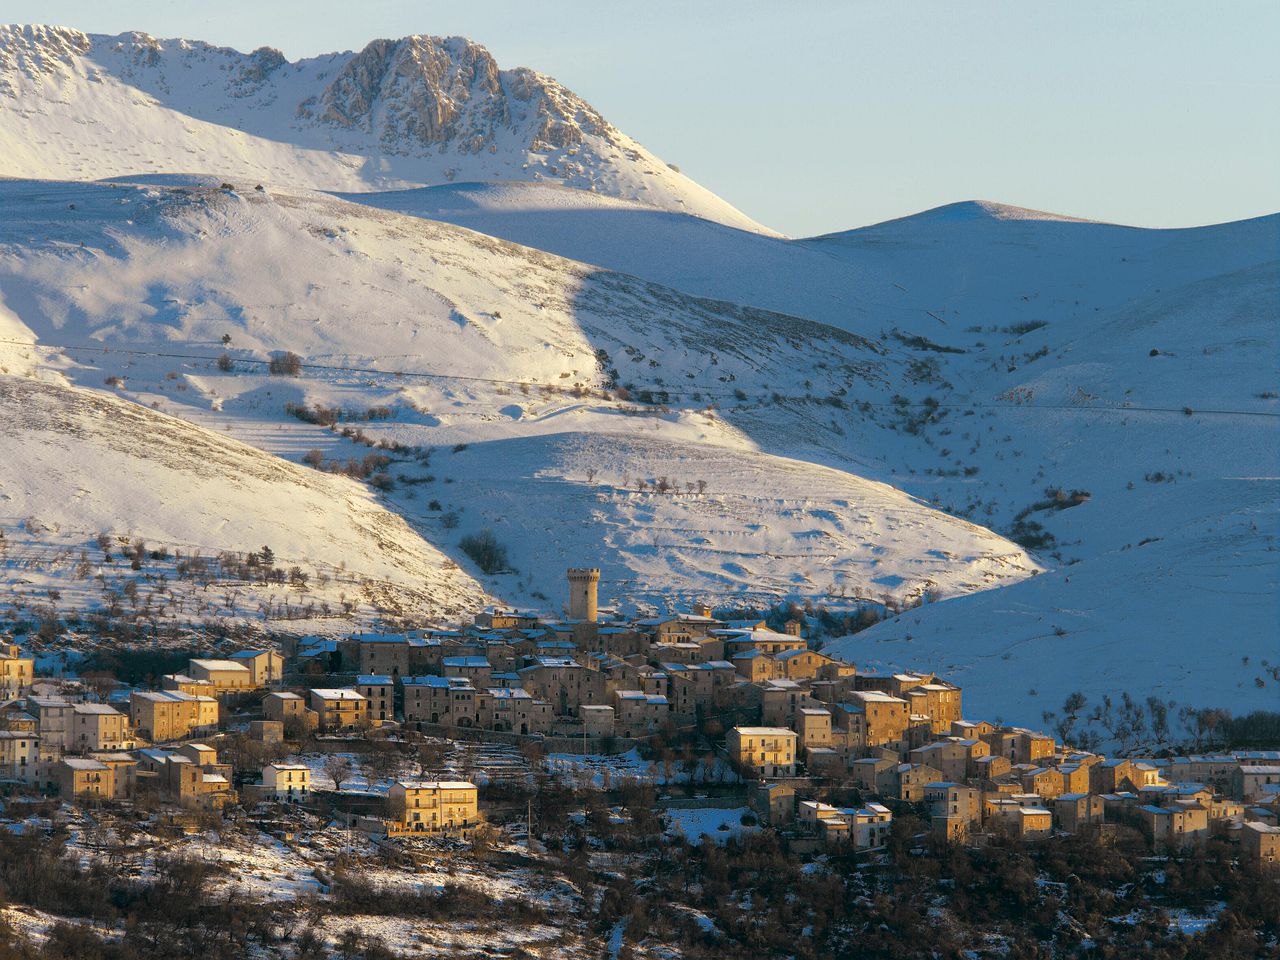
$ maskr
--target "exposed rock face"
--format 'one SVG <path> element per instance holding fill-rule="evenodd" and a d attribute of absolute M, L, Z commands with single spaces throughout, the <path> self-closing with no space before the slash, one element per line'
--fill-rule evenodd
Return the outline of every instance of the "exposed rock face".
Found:
<path fill-rule="evenodd" d="M 388 152 L 403 152 L 446 143 L 467 154 L 496 149 L 495 139 L 503 129 L 526 132 L 530 150 L 560 149 L 581 143 L 584 131 L 605 136 L 612 130 L 592 107 L 551 79 L 526 69 L 501 71 L 487 49 L 466 39 L 413 36 L 396 41 L 374 40 L 348 62 L 320 96 L 301 104 L 298 115 L 347 128 L 357 128 L 376 135 Z"/>
<path fill-rule="evenodd" d="M 56 73 L 60 64 L 69 63 L 76 57 L 87 53 L 92 47 L 92 40 L 79 30 L 52 26 L 4 24 L 0 26 L 0 89 L 11 96 L 17 96 L 17 88 L 13 81 L 12 74 L 21 71 L 35 78 Z"/>

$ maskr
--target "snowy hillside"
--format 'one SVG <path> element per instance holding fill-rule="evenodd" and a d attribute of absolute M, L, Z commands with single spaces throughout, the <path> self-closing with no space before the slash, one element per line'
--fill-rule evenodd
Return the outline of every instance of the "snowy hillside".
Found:
<path fill-rule="evenodd" d="M 583 100 L 549 77 L 525 68 L 501 70 L 486 49 L 464 38 L 413 37 L 374 41 L 357 53 L 335 53 L 293 63 L 265 47 L 248 54 L 195 41 L 157 39 L 141 32 L 101 37 L 62 27 L 0 25 L 0 175 L 55 179 L 93 179 L 140 174 L 197 172 L 264 183 L 336 190 L 371 190 L 463 180 L 546 180 L 756 230 L 764 229 L 617 130 Z"/>
<path fill-rule="evenodd" d="M 1017 580 L 1039 569 L 1024 551 L 1000 537 L 858 475 L 852 455 L 799 456 L 838 439 L 828 400 L 851 387 L 882 396 L 902 360 L 863 338 L 797 318 L 695 298 L 625 275 L 605 272 L 463 230 L 312 195 L 190 187 L 12 182 L 0 186 L 0 278 L 8 324 L 26 339 L 64 348 L 69 361 L 44 353 L 84 387 L 111 384 L 136 401 L 234 435 L 269 452 L 330 467 L 382 455 L 383 500 L 469 570 L 460 538 L 491 526 L 509 548 L 513 572 L 487 579 L 491 591 L 516 602 L 558 606 L 564 566 L 601 562 L 619 601 L 657 603 L 669 598 L 825 596 L 838 600 L 947 596 Z M 267 358 L 287 350 L 318 366 L 297 377 L 269 375 Z M 229 338 L 225 371 L 214 363 Z"/>
<path fill-rule="evenodd" d="M 0 463 L 0 569 L 5 597 L 0 614 L 23 620 L 47 609 L 89 612 L 113 607 L 151 622 L 236 624 L 267 619 L 284 629 L 326 629 L 326 621 L 352 613 L 362 623 L 375 613 L 445 619 L 485 601 L 483 590 L 393 515 L 378 505 L 362 485 L 296 466 L 220 435 L 105 394 L 19 376 L 0 376 L 0 404 L 5 420 L 5 455 Z M 258 553 L 269 546 L 283 575 L 276 584 L 261 567 L 248 576 L 227 555 Z"/>
<path fill-rule="evenodd" d="M 1009 716 L 1037 702 L 1054 709 L 1089 676 L 1106 676 L 1113 694 L 1138 673 L 1134 693 L 1156 691 L 1179 700 L 1267 702 L 1275 684 L 1259 661 L 1275 650 L 1280 610 L 1275 516 L 1264 511 L 1280 459 L 1276 363 L 1280 217 L 1183 230 L 1148 230 L 1082 221 L 985 202 L 963 203 L 863 229 L 805 241 L 777 240 L 543 185 L 461 184 L 359 198 L 377 205 L 450 222 L 660 281 L 683 290 L 818 319 L 903 350 L 915 361 L 891 367 L 897 403 L 854 389 L 849 400 L 870 400 L 863 417 L 812 439 L 811 458 L 856 451 L 860 471 L 1033 545 L 1052 572 L 1012 588 L 927 607 L 838 644 L 854 661 L 899 666 L 923 663 L 947 670 Z M 1207 642 L 1237 665 L 1205 679 L 1201 658 Z M 755 430 L 766 449 L 783 453 L 797 438 Z M 755 410 L 732 414 L 745 430 Z M 1230 578 L 1229 601 L 1212 586 Z"/>

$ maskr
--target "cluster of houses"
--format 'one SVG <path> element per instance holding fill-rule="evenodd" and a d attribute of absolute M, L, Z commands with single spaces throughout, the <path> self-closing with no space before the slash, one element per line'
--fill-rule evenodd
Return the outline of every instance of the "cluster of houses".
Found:
<path fill-rule="evenodd" d="M 163 677 L 161 690 L 126 690 L 104 702 L 92 700 L 80 684 L 36 678 L 33 661 L 12 644 L 3 647 L 4 676 L 13 678 L 0 701 L 0 786 L 57 795 L 82 803 L 130 800 L 150 796 L 188 810 L 220 813 L 231 803 L 264 801 L 300 804 L 313 800 L 312 768 L 300 763 L 273 762 L 262 766 L 261 781 L 234 789 L 232 765 L 219 761 L 218 750 L 201 739 L 218 742 L 225 724 L 223 706 L 230 695 L 261 701 L 267 716 L 247 722 L 249 738 L 265 743 L 283 743 L 289 711 L 271 716 L 275 703 L 306 702 L 294 694 L 268 689 L 281 684 L 284 661 L 279 651 L 245 651 L 224 659 L 191 659 L 185 672 Z M 363 818 L 362 825 L 394 836 L 449 833 L 465 835 L 480 822 L 477 787 L 472 783 L 400 781 L 390 787 L 386 818 Z M 314 711 L 297 711 L 297 715 L 315 717 Z M 315 700 L 323 709 L 325 690 Z"/>
<path fill-rule="evenodd" d="M 240 801 L 308 802 L 314 792 L 309 767 L 291 763 L 268 764 L 259 784 L 244 784 L 241 798 L 207 740 L 226 725 L 226 704 L 234 700 L 255 739 L 278 743 L 308 734 L 357 737 L 374 728 L 499 738 L 571 738 L 607 752 L 646 738 L 689 731 L 724 744 L 725 759 L 753 786 L 753 800 L 768 821 L 797 834 L 869 848 L 882 845 L 892 826 L 891 804 L 923 804 L 938 835 L 963 842 L 1001 829 L 1032 839 L 1058 832 L 1136 826 L 1159 848 L 1200 842 L 1216 831 L 1237 839 L 1245 855 L 1263 862 L 1280 862 L 1280 752 L 1152 760 L 1114 759 L 1070 749 L 1041 732 L 964 719 L 960 687 L 929 673 L 872 674 L 810 648 L 799 620 L 772 631 L 763 620 L 718 620 L 709 608 L 644 619 L 601 618 L 597 602 L 598 570 L 569 570 L 569 617 L 491 607 L 456 629 L 289 639 L 280 650 L 244 651 L 222 659 L 192 659 L 185 672 L 164 677 L 159 690 L 123 690 L 102 702 L 65 696 L 34 677 L 33 663 L 13 644 L 0 649 L 0 778 L 78 797 L 119 797 L 149 789 L 168 799 L 213 810 Z M 391 835 L 465 831 L 480 821 L 476 787 L 468 782 L 396 782 L 387 796 L 386 832 Z M 838 808 L 817 798 L 832 788 L 856 788 L 869 803 Z"/>

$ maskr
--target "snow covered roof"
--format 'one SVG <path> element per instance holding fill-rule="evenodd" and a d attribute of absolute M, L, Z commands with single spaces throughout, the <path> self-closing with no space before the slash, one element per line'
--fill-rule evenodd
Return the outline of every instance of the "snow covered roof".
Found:
<path fill-rule="evenodd" d="M 497 699 L 532 699 L 531 695 L 523 687 L 491 687 L 487 689 L 487 693 Z"/>
<path fill-rule="evenodd" d="M 203 669 L 210 671 L 221 671 L 250 672 L 249 668 L 243 664 L 229 659 L 191 659 L 190 664 L 199 666 Z"/>
<path fill-rule="evenodd" d="M 853 691 L 850 695 L 867 702 L 897 703 L 906 704 L 905 700 L 880 691 L 868 690 Z"/>
<path fill-rule="evenodd" d="M 442 659 L 442 665 L 447 668 L 457 668 L 480 669 L 489 668 L 490 664 L 486 657 L 478 656 L 451 656 Z"/>
<path fill-rule="evenodd" d="M 28 697 L 29 702 L 39 707 L 68 707 L 73 705 L 71 701 L 65 698 L 53 696 L 39 696 L 33 695 Z"/>
<path fill-rule="evenodd" d="M 435 688 L 471 689 L 471 682 L 468 678 L 456 677 L 445 677 L 433 675 L 418 676 L 402 678 L 402 684 L 407 687 L 416 686 Z"/>
<path fill-rule="evenodd" d="M 331 700 L 336 701 L 363 701 L 367 699 L 357 691 L 352 689 L 330 688 L 313 688 L 310 693 L 327 701 Z"/>
<path fill-rule="evenodd" d="M 581 668 L 581 664 L 569 657 L 540 656 L 534 658 L 533 664 L 522 669 L 532 669 L 540 667 L 547 668 Z"/>
<path fill-rule="evenodd" d="M 796 733 L 788 728 L 761 726 L 745 726 L 732 728 L 741 736 L 766 736 L 797 737 Z"/>
<path fill-rule="evenodd" d="M 390 675 L 359 675 L 356 679 L 357 685 L 368 686 L 392 685 L 394 681 Z"/>
<path fill-rule="evenodd" d="M 119 711 L 107 704 L 89 703 L 75 704 L 74 713 L 85 715 L 114 715 L 118 716 L 122 715 Z"/>
<path fill-rule="evenodd" d="M 184 698 L 190 695 L 185 695 L 181 698 L 175 695 L 178 691 L 132 691 L 130 695 L 132 699 L 137 699 L 142 701 L 159 702 L 182 702 Z"/>
<path fill-rule="evenodd" d="M 109 769 L 105 764 L 97 760 L 85 758 L 64 758 L 62 762 L 67 766 L 74 770 L 91 771 L 101 771 Z"/>

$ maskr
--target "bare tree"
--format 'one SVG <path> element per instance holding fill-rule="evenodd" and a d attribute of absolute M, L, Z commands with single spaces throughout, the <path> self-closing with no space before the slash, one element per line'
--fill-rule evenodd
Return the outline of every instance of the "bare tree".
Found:
<path fill-rule="evenodd" d="M 324 765 L 324 771 L 329 778 L 333 780 L 336 790 L 340 792 L 342 784 L 351 778 L 354 772 L 354 765 L 351 759 L 345 755 L 334 754 L 327 758 Z"/>

